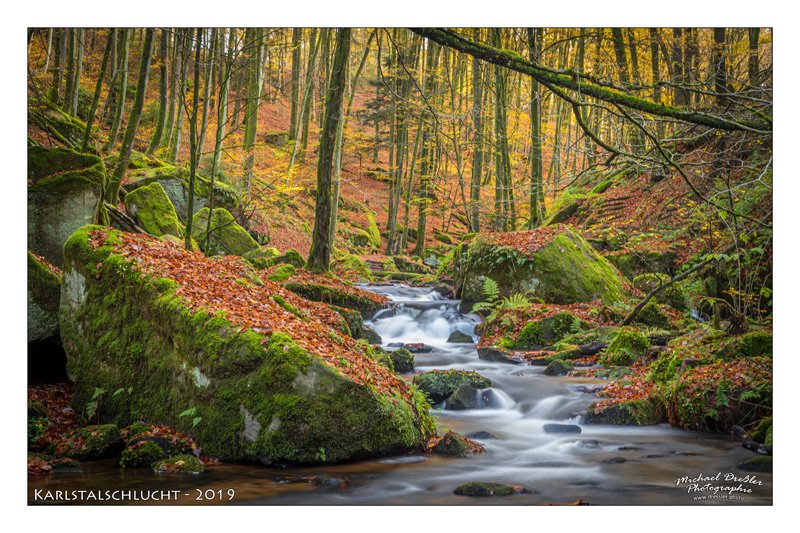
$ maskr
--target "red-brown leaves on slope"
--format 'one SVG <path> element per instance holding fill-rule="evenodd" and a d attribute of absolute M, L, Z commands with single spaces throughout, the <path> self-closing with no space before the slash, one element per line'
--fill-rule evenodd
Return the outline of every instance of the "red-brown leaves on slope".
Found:
<path fill-rule="evenodd" d="M 121 243 L 115 246 L 116 252 L 130 259 L 138 271 L 154 276 L 172 279 L 179 284 L 176 293 L 190 309 L 209 313 L 224 312 L 227 321 L 266 336 L 278 331 L 288 333 L 300 346 L 321 358 L 357 383 L 371 385 L 381 392 L 391 394 L 397 392 L 408 399 L 409 395 L 408 385 L 370 357 L 354 339 L 336 332 L 330 325 L 342 323 L 339 315 L 323 304 L 309 301 L 283 288 L 280 284 L 265 280 L 262 285 L 245 282 L 249 274 L 248 267 L 235 256 L 209 259 L 198 252 L 189 252 L 174 243 L 139 234 L 128 234 L 119 232 Z M 90 235 L 92 246 L 98 247 L 106 243 L 105 232 L 97 230 Z M 278 296 L 306 316 L 300 317 L 285 309 L 274 300 L 272 296 Z"/>
<path fill-rule="evenodd" d="M 42 263 L 54 274 L 61 276 L 63 272 L 56 266 L 47 261 L 44 257 L 37 254 L 31 251 L 30 252 L 38 261 Z"/>
<path fill-rule="evenodd" d="M 45 448 L 52 443 L 57 443 L 63 435 L 79 427 L 77 416 L 71 405 L 73 393 L 73 385 L 67 382 L 52 384 L 37 384 L 28 386 L 28 401 L 38 403 L 44 406 L 49 420 L 49 424 L 43 435 L 36 444 Z"/>
<path fill-rule="evenodd" d="M 341 279 L 329 274 L 320 274 L 312 273 L 304 269 L 298 269 L 294 275 L 286 280 L 290 282 L 311 285 L 323 285 L 336 291 L 363 299 L 369 300 L 378 305 L 384 306 L 389 304 L 390 299 L 384 295 L 358 288 L 347 282 L 342 282 Z"/>
<path fill-rule="evenodd" d="M 489 233 L 485 234 L 485 239 L 490 243 L 500 246 L 508 246 L 526 254 L 531 255 L 550 242 L 556 236 L 566 231 L 567 227 L 561 224 L 555 224 L 541 227 L 534 230 L 530 230 L 510 232 Z"/>

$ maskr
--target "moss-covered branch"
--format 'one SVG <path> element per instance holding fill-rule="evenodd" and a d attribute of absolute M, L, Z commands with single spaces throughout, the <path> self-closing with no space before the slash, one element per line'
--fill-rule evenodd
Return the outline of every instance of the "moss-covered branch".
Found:
<path fill-rule="evenodd" d="M 511 51 L 499 49 L 469 40 L 450 30 L 439 28 L 411 28 L 414 32 L 440 44 L 463 52 L 490 63 L 497 64 L 518 72 L 529 75 L 540 82 L 567 89 L 579 91 L 583 94 L 610 103 L 615 104 L 653 115 L 671 118 L 716 129 L 731 131 L 749 131 L 766 132 L 771 131 L 771 124 L 762 122 L 737 121 L 688 109 L 682 109 L 658 103 L 631 95 L 618 90 L 607 88 L 590 81 L 578 73 L 564 74 L 552 71 L 530 61 Z"/>

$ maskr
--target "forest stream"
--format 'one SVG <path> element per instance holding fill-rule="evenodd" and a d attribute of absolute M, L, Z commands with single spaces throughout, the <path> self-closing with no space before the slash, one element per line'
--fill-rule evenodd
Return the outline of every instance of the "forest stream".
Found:
<path fill-rule="evenodd" d="M 416 354 L 416 372 L 437 369 L 471 369 L 490 379 L 494 387 L 480 391 L 482 408 L 459 411 L 445 410 L 441 404 L 433 409 L 440 424 L 484 444 L 487 454 L 461 458 L 418 453 L 337 465 L 282 469 L 273 467 L 222 464 L 209 467 L 200 475 L 155 475 L 151 469 L 122 469 L 112 460 L 84 463 L 82 473 L 64 473 L 33 479 L 28 490 L 133 489 L 181 490 L 189 496 L 180 503 L 221 503 L 271 505 L 402 505 L 517 504 L 571 503 L 580 500 L 589 504 L 615 505 L 772 504 L 772 473 L 755 474 L 761 484 L 744 482 L 751 493 L 688 493 L 687 484 L 675 481 L 685 476 L 747 476 L 734 465 L 754 455 L 732 437 L 681 430 L 664 425 L 638 427 L 582 424 L 581 415 L 597 398 L 587 391 L 604 381 L 591 378 L 545 376 L 542 367 L 490 362 L 479 359 L 475 343 L 447 344 L 446 339 L 456 329 L 477 339 L 475 327 L 481 321 L 477 315 L 458 312 L 459 300 L 448 300 L 434 290 L 400 285 L 363 286 L 391 298 L 391 308 L 380 311 L 367 323 L 382 337 L 383 344 L 423 342 L 434 350 Z M 467 481 L 487 481 L 525 486 L 534 493 L 478 500 L 452 494 L 456 486 Z M 579 424 L 582 433 L 545 433 L 544 424 Z M 717 484 L 738 487 L 739 480 Z M 228 489 L 234 489 L 236 495 L 229 501 Z"/>

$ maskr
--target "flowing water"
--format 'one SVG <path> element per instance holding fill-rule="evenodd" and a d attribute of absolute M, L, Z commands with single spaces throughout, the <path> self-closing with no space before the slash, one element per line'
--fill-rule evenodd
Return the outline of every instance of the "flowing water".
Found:
<path fill-rule="evenodd" d="M 726 475 L 742 478 L 749 474 L 736 469 L 736 463 L 754 456 L 731 437 L 679 430 L 665 425 L 639 427 L 582 424 L 581 415 L 597 398 L 584 391 L 604 382 L 598 379 L 544 376 L 542 367 L 480 361 L 474 343 L 452 344 L 445 341 L 456 329 L 476 339 L 475 328 L 480 322 L 479 316 L 459 313 L 457 300 L 447 300 L 434 290 L 400 285 L 367 286 L 391 298 L 392 306 L 377 313 L 367 324 L 382 336 L 383 344 L 421 342 L 433 348 L 432 352 L 416 354 L 416 371 L 439 369 L 471 369 L 492 380 L 493 388 L 480 391 L 481 408 L 454 412 L 439 406 L 433 412 L 443 426 L 468 436 L 484 431 L 474 439 L 484 445 L 488 454 L 464 458 L 413 454 L 331 466 L 284 469 L 239 465 L 215 465 L 199 476 L 156 476 L 148 470 L 124 470 L 109 462 L 87 463 L 82 474 L 63 474 L 30 478 L 29 492 L 35 489 L 143 489 L 180 490 L 189 495 L 179 503 L 220 503 L 228 500 L 226 489 L 235 489 L 234 504 L 283 505 L 507 504 L 526 505 L 575 502 L 578 498 L 591 504 L 616 505 L 772 504 L 772 474 L 755 474 L 757 482 L 725 480 Z M 508 497 L 478 499 L 452 495 L 454 488 L 467 481 L 486 481 L 523 485 L 535 492 Z M 688 483 L 675 484 L 680 477 L 717 476 L 722 480 L 710 485 L 743 486 L 751 493 L 688 491 Z M 580 425 L 581 434 L 548 434 L 542 427 L 552 423 Z M 199 490 L 211 499 L 195 500 Z"/>

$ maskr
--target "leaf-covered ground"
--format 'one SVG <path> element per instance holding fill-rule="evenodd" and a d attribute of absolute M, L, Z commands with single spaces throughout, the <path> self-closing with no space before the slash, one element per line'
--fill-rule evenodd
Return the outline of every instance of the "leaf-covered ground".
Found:
<path fill-rule="evenodd" d="M 264 279 L 258 283 L 247 280 L 254 273 L 245 263 L 233 256 L 210 259 L 197 252 L 188 252 L 177 244 L 143 235 L 122 233 L 120 244 L 115 245 L 116 252 L 134 262 L 138 270 L 145 274 L 174 280 L 178 285 L 176 292 L 190 309 L 212 313 L 222 312 L 231 323 L 264 335 L 265 339 L 274 332 L 282 331 L 289 334 L 301 346 L 311 353 L 316 354 L 355 382 L 372 386 L 384 393 L 398 392 L 405 397 L 409 396 L 408 385 L 368 355 L 365 346 L 348 336 L 338 333 L 336 329 L 342 325 L 342 317 L 324 304 L 308 301 L 285 289 L 280 284 Z M 106 244 L 106 234 L 96 230 L 91 236 L 92 245 L 96 248 Z M 301 316 L 296 315 L 277 302 L 275 296 L 292 306 Z"/>

